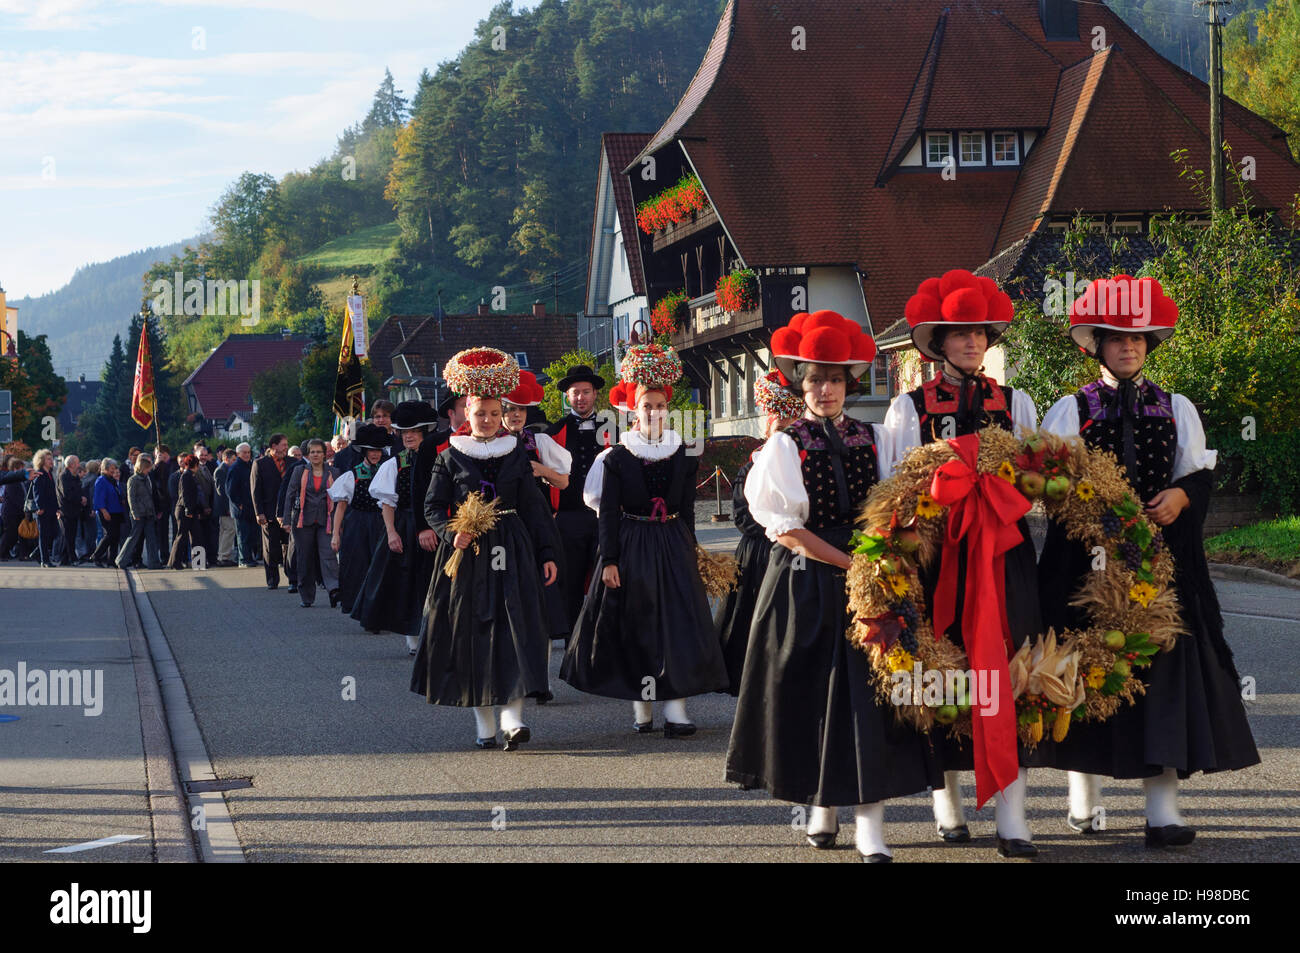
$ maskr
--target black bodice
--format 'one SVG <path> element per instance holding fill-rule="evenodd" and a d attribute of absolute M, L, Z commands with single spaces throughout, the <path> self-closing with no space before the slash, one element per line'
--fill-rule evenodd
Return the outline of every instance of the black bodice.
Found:
<path fill-rule="evenodd" d="M 378 512 L 381 504 L 369 493 L 369 487 L 377 469 L 363 462 L 355 466 L 352 470 L 355 479 L 352 500 L 348 508 L 360 512 Z"/>
<path fill-rule="evenodd" d="M 798 420 L 783 431 L 794 441 L 799 452 L 804 483 L 809 500 L 809 513 L 805 523 L 806 529 L 819 530 L 850 525 L 871 488 L 878 480 L 877 454 L 871 425 L 843 415 L 835 429 L 844 448 L 838 453 L 833 451 L 830 440 L 823 427 L 805 419 Z M 841 489 L 845 492 L 842 500 Z"/>
<path fill-rule="evenodd" d="M 1117 389 L 1099 380 L 1076 392 L 1080 435 L 1089 447 L 1113 453 L 1121 465 L 1125 464 L 1124 425 L 1126 416 L 1131 424 L 1136 473 L 1128 473 L 1128 479 L 1140 496 L 1140 502 L 1148 502 L 1157 494 L 1170 486 L 1177 443 L 1177 430 L 1172 408 L 1172 397 L 1148 381 L 1144 380 L 1136 386 L 1136 402 L 1124 409 Z"/>
<path fill-rule="evenodd" d="M 907 394 L 913 403 L 920 426 L 922 445 L 936 440 L 964 436 L 993 425 L 1010 432 L 1013 428 L 1011 410 L 1013 389 L 982 375 L 963 391 L 962 384 L 954 385 L 941 375 Z M 946 422 L 951 417 L 952 425 Z"/>

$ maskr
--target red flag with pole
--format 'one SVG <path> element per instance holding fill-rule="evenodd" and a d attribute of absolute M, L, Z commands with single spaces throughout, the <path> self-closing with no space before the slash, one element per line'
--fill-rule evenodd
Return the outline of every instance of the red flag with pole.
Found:
<path fill-rule="evenodd" d="M 134 379 L 131 414 L 134 421 L 140 426 L 147 429 L 153 424 L 156 407 L 153 373 L 149 348 L 148 325 L 146 321 L 142 326 Z"/>

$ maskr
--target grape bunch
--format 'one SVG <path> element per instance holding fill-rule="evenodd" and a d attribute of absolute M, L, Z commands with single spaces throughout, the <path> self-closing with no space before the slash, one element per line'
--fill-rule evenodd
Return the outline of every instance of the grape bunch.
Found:
<path fill-rule="evenodd" d="M 1150 550 L 1153 557 L 1161 551 L 1163 547 L 1163 541 L 1162 534 L 1158 532 L 1153 535 Z"/>
<path fill-rule="evenodd" d="M 1104 533 L 1109 537 L 1113 537 L 1119 535 L 1121 524 L 1120 518 L 1112 512 L 1107 512 L 1101 516 L 1101 525 Z"/>
<path fill-rule="evenodd" d="M 1140 548 L 1136 543 L 1129 541 L 1125 541 L 1120 546 L 1120 553 L 1125 558 L 1126 567 L 1130 570 L 1137 570 L 1142 565 L 1142 552 Z"/>
<path fill-rule="evenodd" d="M 910 600 L 904 600 L 897 608 L 898 614 L 906 625 L 900 635 L 899 641 L 902 648 L 910 653 L 915 653 L 918 647 L 916 633 L 919 617 L 915 604 Z"/>

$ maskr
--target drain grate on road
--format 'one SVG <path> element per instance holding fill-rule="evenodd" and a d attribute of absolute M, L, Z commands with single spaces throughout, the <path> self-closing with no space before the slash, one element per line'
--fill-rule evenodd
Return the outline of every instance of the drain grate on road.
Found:
<path fill-rule="evenodd" d="M 184 782 L 185 792 L 191 794 L 198 793 L 219 792 L 252 787 L 252 780 L 250 776 L 243 778 L 236 778 L 188 781 Z"/>

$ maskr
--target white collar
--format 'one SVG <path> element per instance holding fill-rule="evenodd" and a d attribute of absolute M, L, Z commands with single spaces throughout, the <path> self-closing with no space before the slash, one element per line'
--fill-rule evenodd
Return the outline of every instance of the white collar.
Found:
<path fill-rule="evenodd" d="M 654 442 L 648 441 L 639 430 L 628 430 L 620 435 L 620 443 L 638 458 L 656 461 L 666 459 L 674 454 L 682 442 L 681 434 L 674 430 L 664 430 L 660 440 Z"/>
<path fill-rule="evenodd" d="M 449 439 L 450 445 L 461 453 L 476 459 L 491 459 L 506 455 L 519 446 L 518 438 L 511 433 L 504 436 L 500 436 L 481 441 L 470 435 L 452 435 Z"/>

